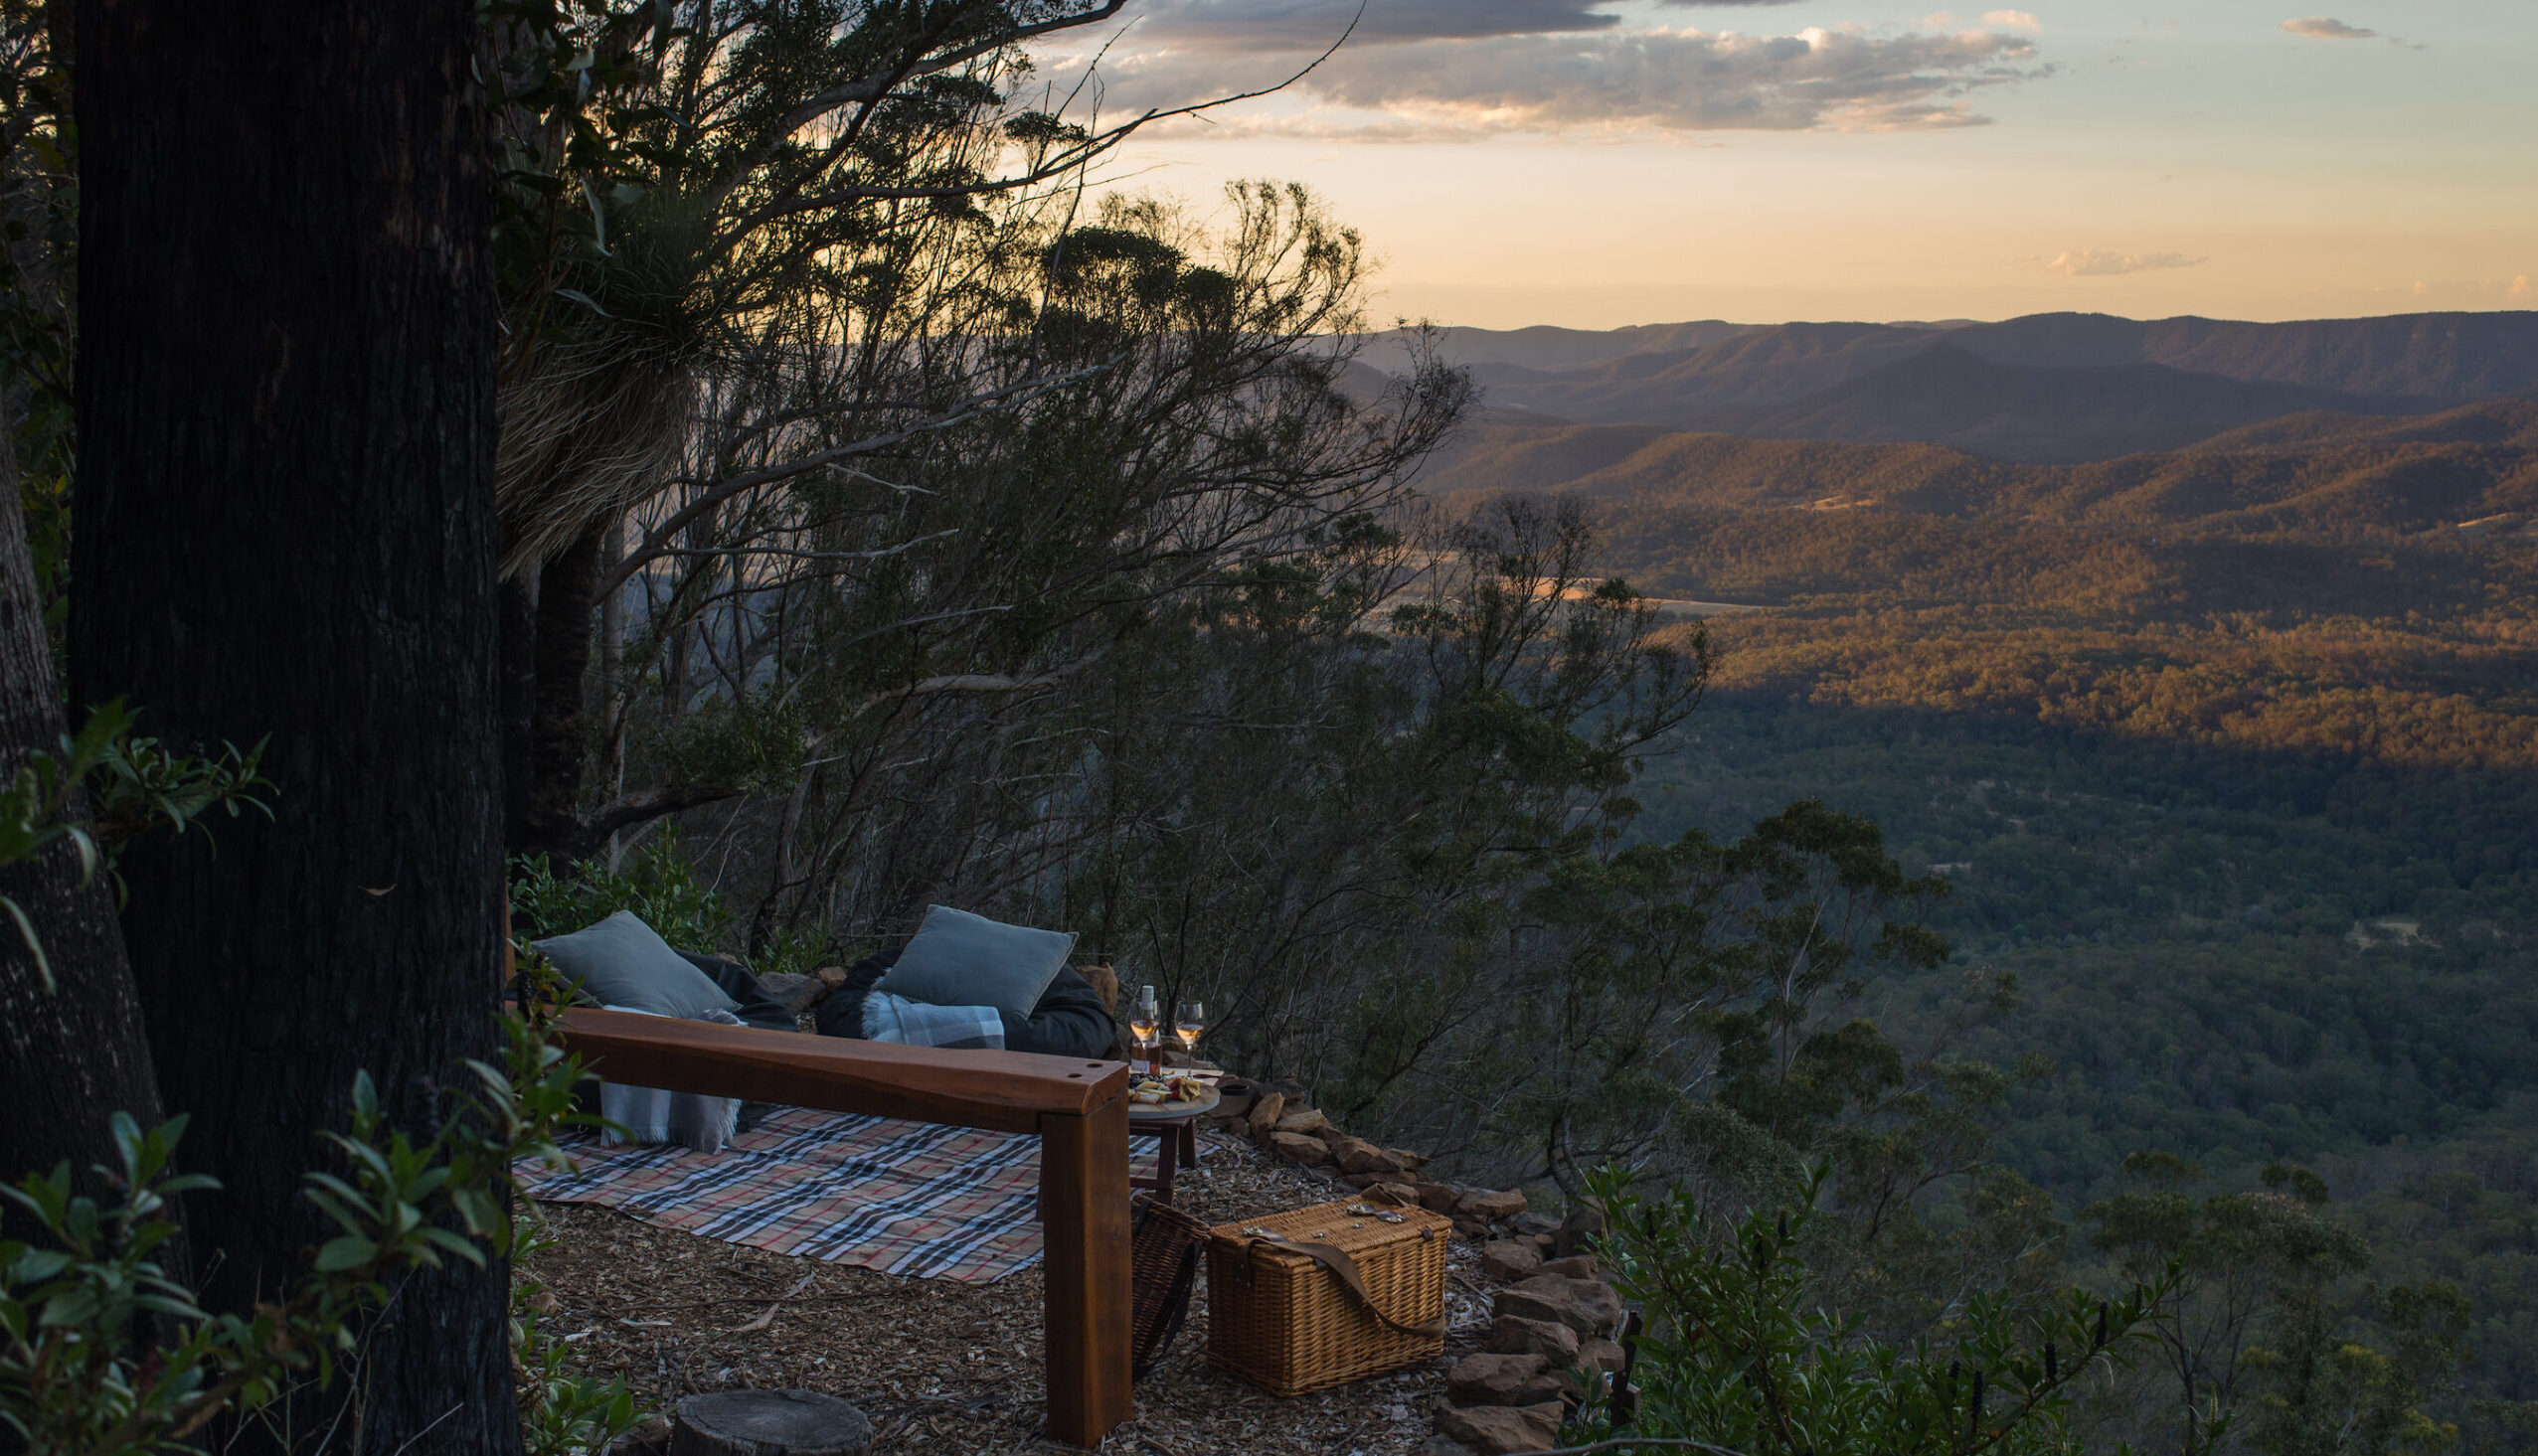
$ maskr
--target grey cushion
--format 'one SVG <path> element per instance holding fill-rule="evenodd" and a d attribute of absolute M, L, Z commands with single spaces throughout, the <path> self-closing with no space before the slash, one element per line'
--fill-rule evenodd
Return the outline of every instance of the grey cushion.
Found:
<path fill-rule="evenodd" d="M 941 905 L 931 906 L 918 931 L 874 989 L 913 1001 L 938 1006 L 990 1006 L 1012 1018 L 1027 1019 L 1054 978 L 1064 968 L 1077 940 L 1075 934 L 1010 925 Z"/>
<path fill-rule="evenodd" d="M 620 910 L 594 925 L 573 933 L 532 942 L 535 948 L 551 959 L 567 979 L 580 982 L 586 994 L 602 1004 L 690 1020 L 701 1018 L 709 1011 L 734 1012 L 738 1003 L 670 946 L 632 911 Z"/>

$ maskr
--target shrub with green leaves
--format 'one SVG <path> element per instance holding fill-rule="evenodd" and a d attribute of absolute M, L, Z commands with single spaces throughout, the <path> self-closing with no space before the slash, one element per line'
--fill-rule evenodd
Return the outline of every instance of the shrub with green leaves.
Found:
<path fill-rule="evenodd" d="M 215 1182 L 174 1172 L 183 1116 L 148 1131 L 120 1112 L 111 1119 L 118 1166 L 98 1169 L 111 1198 L 76 1193 L 69 1164 L 0 1190 L 32 1234 L 0 1241 L 0 1432 L 46 1456 L 145 1456 L 172 1451 L 226 1412 L 262 1408 L 302 1381 L 330 1382 L 340 1358 L 358 1348 L 358 1325 L 409 1272 L 454 1258 L 477 1264 L 515 1252 L 515 1225 L 505 1208 L 511 1165 L 521 1157 L 562 1160 L 554 1133 L 571 1120 L 578 1065 L 552 1047 L 540 1025 L 510 1020 L 508 1068 L 470 1062 L 477 1085 L 425 1143 L 387 1126 L 368 1076 L 356 1078 L 349 1129 L 330 1138 L 343 1157 L 340 1171 L 309 1174 L 307 1195 L 339 1228 L 285 1295 L 244 1314 L 205 1311 L 157 1257 L 176 1232 L 169 1198 Z M 637 1419 L 630 1394 L 572 1377 L 534 1329 L 515 1327 L 515 1356 L 523 1367 L 528 1422 L 541 1456 L 598 1449 Z"/>
<path fill-rule="evenodd" d="M 159 740 L 132 734 L 136 715 L 117 698 L 94 710 L 76 734 L 63 734 L 58 752 L 36 749 L 0 789 L 0 867 L 30 859 L 65 840 L 79 855 L 83 885 L 102 867 L 110 871 L 119 848 L 161 821 L 177 836 L 216 807 L 235 817 L 246 808 L 271 813 L 255 792 L 273 787 L 258 771 L 263 744 L 245 751 L 227 743 L 220 754 L 197 757 L 169 750 Z M 45 989 L 53 989 L 52 967 L 34 923 L 14 899 L 0 894 L 0 912 L 6 912 L 30 952 Z M 77 820 L 71 810 L 85 793 L 90 817 Z"/>
<path fill-rule="evenodd" d="M 522 856 L 512 860 L 511 904 L 514 939 L 520 941 L 575 932 L 621 910 L 631 910 L 675 948 L 701 953 L 713 953 L 735 917 L 717 892 L 700 885 L 682 849 L 675 826 L 665 824 L 613 867 L 597 858 L 558 869 L 548 856 Z"/>
<path fill-rule="evenodd" d="M 1583 1442 L 1617 1440 L 1614 1451 L 1655 1453 L 1701 1443 L 1753 1456 L 2060 1456 L 2082 1449 L 2068 1427 L 2073 1384 L 2118 1362 L 2166 1291 L 2166 1281 L 2140 1285 L 2119 1299 L 2100 1302 L 2071 1290 L 2061 1306 L 2041 1314 L 2021 1313 L 2011 1296 L 1988 1290 L 1967 1291 L 1931 1339 L 1903 1346 L 1872 1338 L 1856 1321 L 1820 1305 L 1821 1281 L 1808 1262 L 1808 1227 L 1822 1174 L 1810 1179 L 1803 1201 L 1788 1209 L 1750 1211 L 1730 1228 L 1706 1224 L 1699 1201 L 1683 1192 L 1643 1198 L 1626 1175 L 1607 1168 L 1590 1177 L 1591 1195 L 1607 1213 L 1609 1229 L 1600 1248 L 1608 1276 L 1645 1318 L 1633 1373 L 1635 1410 L 1600 1398 L 1586 1407 L 1571 1434 Z"/>

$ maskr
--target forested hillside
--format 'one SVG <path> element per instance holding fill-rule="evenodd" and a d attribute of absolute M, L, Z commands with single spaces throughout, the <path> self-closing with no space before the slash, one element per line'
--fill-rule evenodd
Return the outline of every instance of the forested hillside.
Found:
<path fill-rule="evenodd" d="M 2538 313 L 2425 315 L 2266 324 L 2187 318 L 2145 322 L 2089 314 L 2046 314 L 1986 324 L 1794 323 L 1758 328 L 1703 322 L 1590 333 L 1562 330 L 1442 330 L 1432 341 L 1446 359 L 1466 365 L 1507 422 L 1626 424 L 1771 438 L 1938 442 L 2001 459 L 2083 462 L 2187 446 L 2208 436 L 2305 411 L 2392 415 L 2425 414 L 2538 389 Z M 1406 368 L 1413 335 L 1375 338 L 1364 358 L 1374 368 Z"/>
<path fill-rule="evenodd" d="M 1620 425 L 1482 424 L 1429 480 L 1458 502 L 1501 491 L 1566 491 L 1594 504 L 1611 569 L 1652 595 L 1754 606 L 1704 621 L 1718 664 L 1710 699 L 1639 784 L 1645 834 L 1732 833 L 1788 800 L 1811 795 L 1880 823 L 1909 871 L 1943 874 L 1954 891 L 1931 921 L 1953 942 L 1952 964 L 2015 977 L 2016 1009 L 1948 1036 L 1948 1050 L 2004 1065 L 2041 1053 L 2052 1069 L 2010 1093 L 2000 1154 L 2054 1195 L 2059 1216 L 2087 1229 L 2086 1209 L 2120 1192 L 2125 1155 L 2154 1150 L 2194 1160 L 2214 1187 L 2250 1187 L 2277 1160 L 2313 1168 L 2371 1242 L 2379 1281 L 2456 1280 L 2474 1299 L 2470 1397 L 2528 1401 L 2538 1385 L 2538 406 L 2523 398 L 2398 421 L 2312 412 L 2229 432 L 2187 451 L 2064 466 L 2014 465 L 1937 446 L 1751 439 Z M 1938 1040 L 1950 976 L 1900 992 L 1883 1016 Z"/>

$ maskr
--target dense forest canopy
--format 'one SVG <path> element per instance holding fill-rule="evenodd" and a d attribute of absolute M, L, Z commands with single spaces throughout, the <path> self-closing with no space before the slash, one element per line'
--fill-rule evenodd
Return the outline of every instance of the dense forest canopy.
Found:
<path fill-rule="evenodd" d="M 1714 689 L 1676 751 L 1649 760 L 1640 833 L 1732 829 L 1802 793 L 1877 821 L 1905 867 L 1949 883 L 1928 921 L 1953 943 L 1953 963 L 2015 981 L 2016 1011 L 1948 1034 L 1957 1049 L 2004 1065 L 2033 1054 L 2053 1070 L 2008 1089 L 1995 1157 L 2051 1192 L 2064 1217 L 2124 1193 L 2126 1155 L 2154 1149 L 2195 1160 L 2222 1187 L 2284 1161 L 2316 1169 L 2374 1250 L 2373 1278 L 2456 1280 L 2476 1305 L 2466 1390 L 2489 1404 L 2466 1439 L 2511 1449 L 2509 1402 L 2529 1400 L 2538 1225 L 2533 896 L 2538 890 L 2531 771 L 2538 748 L 2538 539 L 2531 535 L 2538 415 L 2517 397 L 2400 420 L 2309 414 L 2230 430 L 2183 451 L 2069 465 L 2021 465 L 1933 445 L 1751 439 L 1638 425 L 1567 425 L 1491 410 L 1440 456 L 1428 481 L 1444 501 L 1548 491 L 1588 504 L 1609 568 L 1657 597 L 1744 607 L 1702 617 Z M 1878 1015 L 1908 1043 L 1954 1025 L 1948 981 L 1894 991 Z"/>

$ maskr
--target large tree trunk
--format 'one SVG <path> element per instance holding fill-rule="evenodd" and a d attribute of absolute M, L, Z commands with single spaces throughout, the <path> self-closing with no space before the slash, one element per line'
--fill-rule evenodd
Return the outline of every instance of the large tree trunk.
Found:
<path fill-rule="evenodd" d="M 187 1208 L 211 1308 L 237 1309 L 282 1288 L 326 1229 L 300 1193 L 301 1172 L 327 1160 L 319 1131 L 341 1125 L 354 1070 L 370 1070 L 393 1117 L 421 1133 L 446 1108 L 464 1057 L 492 1052 L 501 939 L 491 199 L 470 66 L 474 37 L 469 0 L 81 0 L 82 300 L 73 658 L 77 703 L 122 694 L 175 743 L 271 740 L 264 762 L 278 821 L 223 823 L 218 856 L 139 849 L 128 856 L 126 935 L 167 1105 L 195 1114 L 187 1163 L 226 1185 Z M 355 1417 L 323 1428 L 320 1401 L 293 1402 L 296 1449 L 478 1455 L 522 1449 L 505 1336 L 506 1268 L 450 1270 L 405 1282 L 363 1344 Z"/>
<path fill-rule="evenodd" d="M 108 1118 L 119 1109 L 148 1127 L 160 1120 L 158 1093 L 108 882 L 102 874 L 83 885 L 77 851 L 64 841 L 35 859 L 0 871 L 0 890 L 27 912 L 43 942 L 55 988 L 46 991 L 36 960 L 12 925 L 0 922 L 0 1182 L 68 1163 L 85 1182 L 91 1166 L 115 1164 Z M 57 750 L 66 727 L 58 681 L 19 502 L 19 479 L 11 449 L 16 410 L 0 408 L 0 776 L 15 775 L 32 749 Z M 0 1206 L 0 1226 L 11 1210 Z"/>

